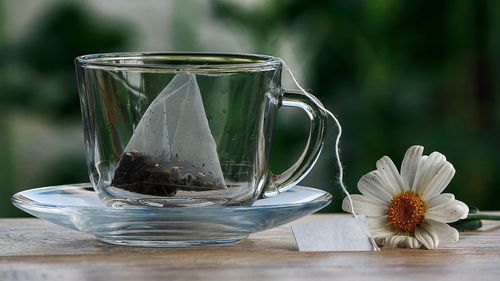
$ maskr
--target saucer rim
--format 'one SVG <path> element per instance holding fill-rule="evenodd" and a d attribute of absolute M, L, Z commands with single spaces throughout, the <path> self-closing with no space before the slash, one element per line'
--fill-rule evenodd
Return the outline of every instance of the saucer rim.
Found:
<path fill-rule="evenodd" d="M 196 207 L 160 207 L 137 206 L 115 207 L 109 207 L 105 205 L 99 206 L 58 205 L 53 205 L 33 200 L 25 196 L 25 192 L 29 192 L 45 190 L 51 190 L 63 188 L 72 189 L 80 189 L 86 187 L 92 187 L 92 183 L 79 183 L 75 184 L 69 184 L 48 186 L 28 189 L 15 193 L 11 199 L 12 204 L 19 208 L 24 209 L 21 207 L 30 206 L 35 208 L 52 209 L 56 209 L 60 210 L 61 208 L 74 209 L 76 208 L 81 210 L 84 209 L 89 211 L 94 210 L 101 210 L 122 212 L 123 211 L 142 211 L 146 210 L 151 211 L 153 210 L 158 212 L 162 210 L 166 211 L 179 210 L 186 211 L 204 209 L 215 209 L 246 210 L 250 209 L 254 210 L 261 209 L 266 209 L 287 208 L 301 206 L 305 204 L 323 203 L 328 202 L 325 206 L 329 204 L 332 201 L 333 197 L 330 193 L 321 189 L 300 185 L 296 185 L 286 191 L 282 192 L 283 193 L 294 191 L 298 188 L 306 189 L 323 192 L 323 194 L 309 201 L 293 203 L 266 205 L 259 205 L 255 206 L 249 205 L 218 206 Z M 258 199 L 255 201 L 262 200 L 263 199 Z"/>

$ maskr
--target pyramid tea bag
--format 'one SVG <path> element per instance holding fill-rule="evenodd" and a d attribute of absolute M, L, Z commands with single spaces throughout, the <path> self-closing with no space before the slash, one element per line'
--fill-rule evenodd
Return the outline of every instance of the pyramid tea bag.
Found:
<path fill-rule="evenodd" d="M 139 122 L 119 161 L 114 173 L 111 185 L 115 188 L 145 195 L 173 197 L 179 190 L 188 191 L 204 191 L 226 188 L 216 148 L 216 144 L 210 130 L 196 78 L 193 74 L 181 73 L 175 75 L 171 82 L 167 85 L 149 106 Z"/>

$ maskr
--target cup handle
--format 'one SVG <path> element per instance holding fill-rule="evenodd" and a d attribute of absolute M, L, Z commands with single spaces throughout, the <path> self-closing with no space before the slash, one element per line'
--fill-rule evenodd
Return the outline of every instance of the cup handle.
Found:
<path fill-rule="evenodd" d="M 323 146 L 324 138 L 326 132 L 326 128 L 328 115 L 323 109 L 321 102 L 313 95 L 293 90 L 285 90 L 282 102 L 283 106 L 300 108 L 306 112 L 310 120 L 310 124 L 309 137 L 305 149 L 296 163 L 283 173 L 276 175 L 271 174 L 271 178 L 270 183 L 262 195 L 265 197 L 272 197 L 291 188 L 305 177 L 318 159 Z"/>

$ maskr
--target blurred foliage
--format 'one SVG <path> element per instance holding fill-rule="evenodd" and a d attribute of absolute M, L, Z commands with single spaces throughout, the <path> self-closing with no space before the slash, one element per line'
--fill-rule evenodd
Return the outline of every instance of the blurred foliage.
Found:
<path fill-rule="evenodd" d="M 73 61 L 76 56 L 83 54 L 116 51 L 123 50 L 127 42 L 127 30 L 113 21 L 106 21 L 103 17 L 95 18 L 83 5 L 68 1 L 63 1 L 39 19 L 34 28 L 26 32 L 19 41 L 5 47 L 7 52 L 5 63 L 9 69 L 6 73 L 8 79 L 4 89 L 10 107 L 17 107 L 21 110 L 27 110 L 56 118 L 80 118 L 78 95 Z"/>
<path fill-rule="evenodd" d="M 13 129 L 7 117 L 18 112 L 26 113 L 36 119 L 51 120 L 57 124 L 73 124 L 81 127 L 80 111 L 73 60 L 77 55 L 124 50 L 129 42 L 129 34 L 125 25 L 96 16 L 81 3 L 69 1 L 62 1 L 35 20 L 33 27 L 12 41 L 2 40 L 5 36 L 4 16 L 0 16 L 0 44 L 1 48 L 0 69 L 0 83 L 1 88 L 0 103 L 0 217 L 17 216 L 23 214 L 10 204 L 10 197 L 22 187 L 16 185 L 13 154 L 13 148 L 19 140 L 13 139 L 12 133 Z M 65 156 L 45 164 L 45 176 L 38 181 L 39 186 L 76 182 L 88 182 L 87 170 L 83 156 L 83 146 L 80 158 Z M 21 171 L 21 173 L 28 173 L 31 171 Z M 29 156 L 36 158 L 37 154 Z M 40 146 L 38 149 L 47 149 Z"/>
<path fill-rule="evenodd" d="M 7 109 L 6 95 L 4 95 L 2 90 L 0 97 L 0 179 L 4 182 L 3 186 L 12 187 L 12 181 L 11 177 L 13 168 L 11 161 L 12 157 L 10 152 L 11 140 L 9 127 L 6 121 L 6 107 Z M 0 75 L 0 89 L 4 89 L 5 85 L 4 66 L 2 62 L 4 59 L 5 31 L 5 25 L 3 21 L 0 21 Z M 8 188 L 0 189 L 0 217 L 12 213 L 8 211 L 13 209 L 9 202 L 10 197 L 8 192 L 4 192 Z M 3 6 L 0 5 L 0 18 L 3 18 L 4 14 Z"/>
<path fill-rule="evenodd" d="M 493 0 L 463 1 L 398 1 L 394 0 L 310 1 L 274 0 L 243 4 L 238 1 L 219 0 L 214 2 L 192 1 L 175 2 L 170 22 L 173 27 L 165 37 L 179 51 L 218 51 L 204 49 L 204 39 L 217 40 L 217 34 L 202 37 L 202 14 L 217 18 L 218 23 L 250 42 L 245 51 L 282 56 L 284 42 L 288 44 L 288 53 L 302 66 L 303 84 L 322 100 L 324 104 L 338 115 L 343 126 L 342 155 L 346 170 L 346 182 L 352 192 L 357 192 L 356 182 L 364 174 L 375 168 L 375 161 L 386 154 L 399 164 L 406 149 L 413 144 L 425 145 L 427 154 L 435 150 L 445 154 L 458 171 L 447 192 L 455 193 L 457 198 L 482 209 L 500 209 L 495 196 L 500 196 L 500 177 L 495 173 L 500 164 L 500 79 L 500 36 L 497 31 L 500 24 L 500 2 Z M 19 142 L 14 136 L 10 116 L 19 112 L 29 114 L 32 118 L 75 127 L 81 126 L 73 59 L 80 54 L 129 50 L 135 32 L 129 22 L 116 21 L 91 9 L 85 2 L 61 1 L 37 17 L 32 25 L 14 40 L 6 40 L 5 10 L 0 3 L 0 217 L 20 215 L 9 202 L 10 196 L 16 191 L 26 187 L 17 185 L 14 164 L 17 160 L 12 150 Z M 46 165 L 47 174 L 36 182 L 38 186 L 88 181 L 82 147 L 80 156 L 62 156 Z M 302 131 L 277 126 L 273 146 L 272 169 L 276 171 L 285 169 L 294 158 L 292 151 L 301 151 L 304 143 Z M 306 178 L 305 183 L 325 188 L 334 193 L 335 202 L 325 211 L 339 211 L 341 193 L 334 179 L 335 163 L 330 154 L 333 144 L 329 141 L 323 154 L 326 170 L 318 171 L 331 179 Z M 333 125 L 328 133 L 331 140 L 335 132 Z"/>
<path fill-rule="evenodd" d="M 236 25 L 250 34 L 256 47 L 255 52 L 275 54 L 284 38 L 292 37 L 299 42 L 294 50 L 299 61 L 307 63 L 305 85 L 338 115 L 345 129 L 342 141 L 344 163 L 347 170 L 346 180 L 352 192 L 358 192 L 354 185 L 362 175 L 374 169 L 376 160 L 383 155 L 388 155 L 397 163 L 401 160 L 406 149 L 413 144 L 425 145 L 427 154 L 435 150 L 445 154 L 455 166 L 457 174 L 447 191 L 454 193 L 459 199 L 484 209 L 499 209 L 498 201 L 500 182 L 496 169 L 500 164 L 500 98 L 499 90 L 500 36 L 496 31 L 500 23 L 500 2 L 495 1 L 298 1 L 279 0 L 275 1 L 263 1 L 261 6 L 243 7 L 232 1 L 217 1 L 215 9 L 217 15 L 230 25 Z M 341 195 L 337 197 L 327 211 L 340 210 Z M 287 139 L 277 137 L 273 147 L 286 146 Z M 328 166 L 335 170 L 333 158 Z M 274 162 L 274 167 L 281 167 L 281 163 Z M 335 194 L 342 194 L 336 187 Z"/>

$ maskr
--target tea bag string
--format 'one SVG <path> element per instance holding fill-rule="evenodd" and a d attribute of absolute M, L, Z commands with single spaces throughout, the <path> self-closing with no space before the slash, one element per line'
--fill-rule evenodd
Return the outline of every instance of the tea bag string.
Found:
<path fill-rule="evenodd" d="M 347 197 L 351 207 L 350 209 L 353 216 L 357 217 L 354 207 L 351 195 L 350 194 L 344 184 L 343 175 L 343 166 L 340 159 L 340 140 L 342 133 L 342 127 L 340 123 L 334 114 L 327 109 L 319 102 L 313 100 L 316 105 L 328 114 L 334 121 L 338 129 L 338 132 L 336 137 L 335 146 L 335 154 L 339 172 L 338 180 L 341 188 Z M 283 59 L 280 59 L 285 69 L 288 73 L 292 79 L 294 83 L 298 88 L 304 95 L 308 96 L 312 95 L 301 86 L 295 77 L 290 68 Z"/>

